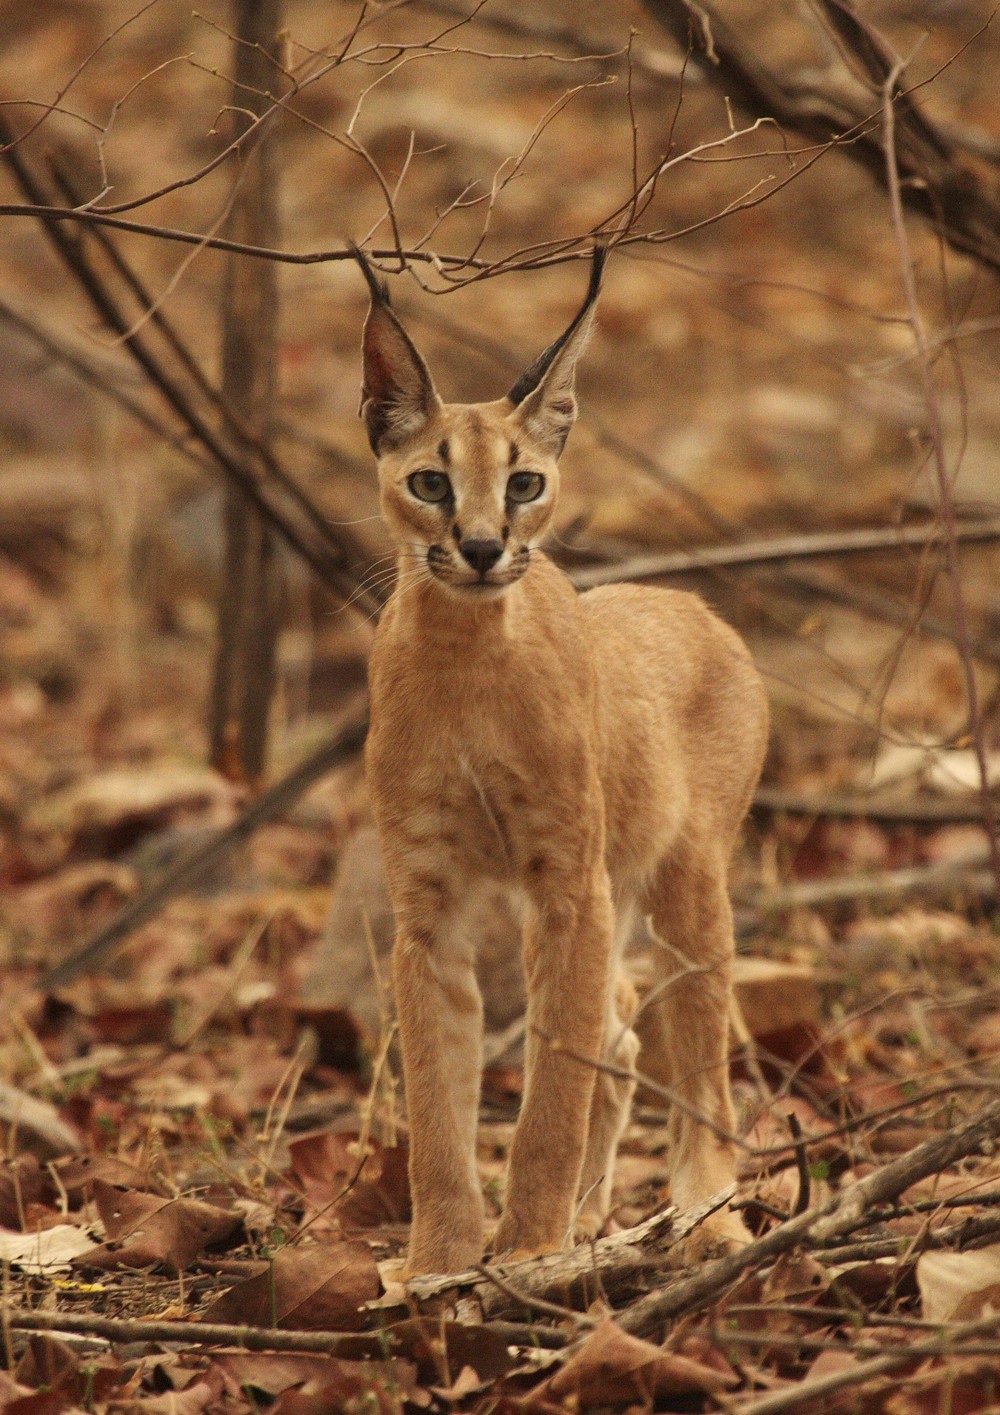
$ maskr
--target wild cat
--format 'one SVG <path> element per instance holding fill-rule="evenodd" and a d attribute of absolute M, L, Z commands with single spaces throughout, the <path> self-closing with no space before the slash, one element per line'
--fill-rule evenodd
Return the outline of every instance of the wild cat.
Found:
<path fill-rule="evenodd" d="M 464 924 L 485 890 L 503 885 L 523 918 L 528 1000 L 525 1089 L 493 1252 L 531 1254 L 559 1249 L 576 1235 L 599 1232 L 608 1212 L 616 1151 L 630 1109 L 639 1041 L 630 1026 L 635 995 L 616 971 L 620 947 L 640 909 L 654 931 L 662 985 L 654 990 L 656 1050 L 640 1066 L 673 1090 L 669 1161 L 673 1201 L 690 1206 L 723 1189 L 734 1177 L 733 1113 L 727 1069 L 733 935 L 726 866 L 762 766 L 769 720 L 761 681 L 740 638 L 692 594 L 625 584 L 579 594 L 539 548 L 551 524 L 559 487 L 558 460 L 576 416 L 573 375 L 593 322 L 605 257 L 598 251 L 584 305 L 570 325 L 500 400 L 470 405 L 445 404 L 381 283 L 359 252 L 372 299 L 363 337 L 363 416 L 377 460 L 381 507 L 399 556 L 396 587 L 378 626 L 370 663 L 371 725 L 366 754 L 368 780 L 396 922 L 393 967 L 410 1129 L 413 1220 L 406 1272 L 453 1272 L 480 1261 L 484 1245 L 484 1205 L 475 1161 L 482 1047 L 482 1006 L 475 973 L 476 939 Z M 738 1216 L 724 1210 L 710 1221 L 720 1241 L 746 1241 Z"/>

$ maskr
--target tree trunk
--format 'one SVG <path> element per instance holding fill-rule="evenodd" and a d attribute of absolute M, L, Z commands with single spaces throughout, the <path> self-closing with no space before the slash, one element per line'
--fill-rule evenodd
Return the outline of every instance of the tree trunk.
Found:
<path fill-rule="evenodd" d="M 282 608 L 282 572 L 273 533 L 237 487 L 226 488 L 224 520 L 225 554 L 218 613 L 218 642 L 210 718 L 211 763 L 228 777 L 255 782 L 262 776 L 266 762 L 269 712 L 275 684 L 276 647 Z M 224 292 L 222 343 L 223 396 L 250 435 L 266 443 L 270 439 L 276 392 L 277 324 L 277 266 L 232 255 L 227 258 Z M 233 0 L 235 35 L 233 73 L 234 136 L 250 125 L 249 113 L 260 114 L 270 108 L 282 75 L 275 58 L 282 19 L 282 0 Z M 263 126 L 260 139 L 240 158 L 227 237 L 246 243 L 272 247 L 278 245 L 278 156 L 272 121 Z"/>

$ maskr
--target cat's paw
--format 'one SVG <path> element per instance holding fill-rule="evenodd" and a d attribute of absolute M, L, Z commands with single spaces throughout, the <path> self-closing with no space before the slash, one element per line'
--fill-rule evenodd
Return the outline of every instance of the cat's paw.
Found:
<path fill-rule="evenodd" d="M 609 1223 L 606 1213 L 602 1211 L 584 1209 L 575 1219 L 573 1227 L 573 1237 L 575 1243 L 591 1241 L 608 1233 L 617 1231 L 616 1227 Z"/>
<path fill-rule="evenodd" d="M 487 1249 L 491 1261 L 517 1261 L 562 1251 L 564 1245 L 554 1239 L 542 1237 L 529 1229 L 505 1216 L 500 1221 L 487 1245 Z"/>
<path fill-rule="evenodd" d="M 670 1249 L 670 1266 L 689 1267 L 742 1250 L 754 1238 L 738 1214 L 725 1209 L 709 1216 L 679 1242 Z"/>

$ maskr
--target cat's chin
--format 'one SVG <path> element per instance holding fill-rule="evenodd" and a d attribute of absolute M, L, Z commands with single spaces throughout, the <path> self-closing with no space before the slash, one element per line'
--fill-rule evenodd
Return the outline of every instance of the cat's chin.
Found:
<path fill-rule="evenodd" d="M 488 602 L 498 600 L 504 596 L 521 577 L 501 581 L 479 580 L 466 581 L 447 579 L 442 576 L 436 576 L 437 580 L 448 593 L 458 599 L 468 602 Z"/>
<path fill-rule="evenodd" d="M 497 583 L 486 581 L 477 581 L 466 583 L 460 583 L 450 586 L 459 596 L 468 600 L 481 601 L 493 601 L 502 598 L 512 586 L 513 581 L 508 581 Z"/>

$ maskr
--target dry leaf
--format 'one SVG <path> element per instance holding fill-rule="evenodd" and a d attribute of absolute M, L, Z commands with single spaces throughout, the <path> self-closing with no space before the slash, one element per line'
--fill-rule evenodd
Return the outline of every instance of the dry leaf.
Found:
<path fill-rule="evenodd" d="M 996 1359 L 992 1357 L 963 1360 L 955 1354 L 929 1370 L 909 1376 L 903 1388 L 888 1396 L 883 1407 L 884 1415 L 995 1415 L 1000 1384 Z"/>
<path fill-rule="evenodd" d="M 218 1399 L 223 1382 L 222 1373 L 210 1370 L 205 1377 L 180 1391 L 172 1390 L 160 1395 L 119 1402 L 114 1404 L 115 1415 L 201 1415 L 208 1405 Z"/>
<path fill-rule="evenodd" d="M 963 1252 L 926 1252 L 918 1259 L 916 1272 L 924 1320 L 936 1322 L 975 1319 L 989 1309 L 1000 1310 L 1000 1244 Z"/>
<path fill-rule="evenodd" d="M 588 1337 L 579 1351 L 540 1388 L 537 1395 L 559 1399 L 575 1398 L 579 1408 L 636 1401 L 649 1404 L 656 1398 L 675 1395 L 710 1394 L 733 1388 L 740 1383 L 734 1373 L 729 1375 L 630 1335 L 609 1318 L 602 1322 Z"/>
<path fill-rule="evenodd" d="M 81 1201 L 97 1180 L 101 1181 L 107 1185 L 120 1187 L 162 1195 L 166 1197 L 160 1184 L 145 1171 L 113 1155 L 99 1153 L 75 1156 L 57 1163 L 54 1167 L 60 1183 L 71 1201 Z"/>
<path fill-rule="evenodd" d="M 393 1360 L 385 1362 L 352 1362 L 329 1358 L 330 1376 L 322 1382 L 310 1382 L 303 1388 L 287 1390 L 271 1408 L 273 1415 L 344 1415 L 344 1411 L 364 1411 L 368 1415 L 399 1415 L 402 1401 L 415 1392 L 415 1376 L 412 1367 L 403 1361 Z"/>
<path fill-rule="evenodd" d="M 320 1386 L 330 1376 L 332 1357 L 299 1353 L 278 1354 L 274 1353 L 227 1352 L 214 1356 L 213 1363 L 231 1379 L 234 1394 L 245 1392 L 261 1394 L 273 1401 L 286 1390 L 311 1382 Z"/>
<path fill-rule="evenodd" d="M 424 1384 L 446 1385 L 463 1369 L 472 1369 L 480 1381 L 496 1379 L 509 1371 L 514 1363 L 505 1339 L 484 1325 L 473 1325 L 427 1318 L 414 1318 L 386 1328 L 395 1349 L 416 1363 L 419 1379 Z"/>
<path fill-rule="evenodd" d="M 368 1140 L 368 1153 L 362 1158 L 357 1151 L 358 1135 L 324 1131 L 305 1135 L 293 1141 L 289 1147 L 292 1174 L 314 1208 L 321 1209 L 334 1205 L 336 1217 L 349 1226 L 366 1227 L 388 1222 L 404 1222 L 411 1216 L 407 1166 L 409 1154 L 404 1146 L 385 1147 L 373 1140 Z"/>
<path fill-rule="evenodd" d="M 99 1251 L 94 1239 L 85 1229 L 74 1225 L 62 1224 L 34 1233 L 0 1232 L 0 1262 L 9 1262 L 25 1273 L 48 1274 L 70 1270 L 74 1260 Z"/>
<path fill-rule="evenodd" d="M 0 1163 L 0 1226 L 13 1229 L 22 1227 L 25 1214 L 35 1206 L 52 1204 L 56 1197 L 55 1189 L 48 1174 L 43 1172 L 35 1155 L 26 1153 Z"/>
<path fill-rule="evenodd" d="M 237 1323 L 265 1327 L 286 1327 L 302 1330 L 361 1330 L 367 1318 L 362 1305 L 378 1296 L 380 1283 L 374 1258 L 367 1244 L 359 1242 L 333 1242 L 314 1246 L 281 1249 L 270 1263 L 263 1264 L 260 1272 L 221 1295 L 203 1314 L 207 1322 Z"/>
<path fill-rule="evenodd" d="M 733 982 L 738 1005 L 750 1036 L 758 1038 L 797 1027 L 816 1028 L 820 1021 L 820 992 L 815 970 L 807 966 L 758 957 L 737 956 L 733 964 Z"/>
<path fill-rule="evenodd" d="M 64 1122 L 54 1106 L 27 1093 L 0 1079 L 0 1125 L 8 1126 L 16 1136 L 18 1153 L 29 1149 L 43 1159 L 50 1159 L 77 1152 L 81 1147 L 80 1137 L 76 1130 Z"/>
<path fill-rule="evenodd" d="M 98 1179 L 93 1182 L 94 1198 L 110 1240 L 86 1256 L 79 1266 L 107 1269 L 120 1267 L 141 1268 L 162 1264 L 167 1271 L 176 1273 L 187 1267 L 204 1248 L 221 1243 L 242 1233 L 242 1215 L 192 1199 L 168 1199 L 111 1185 Z"/>

